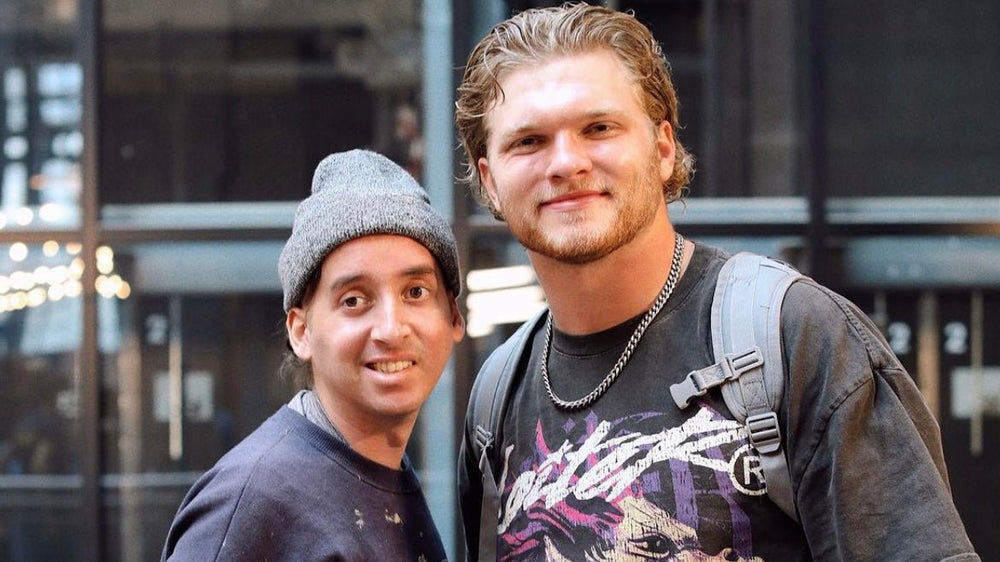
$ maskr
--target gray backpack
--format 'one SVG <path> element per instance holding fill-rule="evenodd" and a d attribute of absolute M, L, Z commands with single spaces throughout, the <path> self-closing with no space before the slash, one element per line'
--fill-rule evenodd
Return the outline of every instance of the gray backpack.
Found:
<path fill-rule="evenodd" d="M 781 348 L 780 311 L 786 291 L 793 283 L 808 278 L 784 263 L 744 251 L 729 258 L 719 273 L 712 305 L 712 342 L 716 363 L 688 374 L 681 382 L 671 385 L 670 392 L 678 408 L 686 408 L 691 400 L 719 386 L 726 404 L 735 419 L 746 426 L 751 444 L 759 455 L 768 497 L 790 517 L 797 521 L 790 474 L 782 443 L 778 420 L 784 384 L 784 368 Z M 471 445 L 482 475 L 483 495 L 480 517 L 479 560 L 495 560 L 495 531 L 500 507 L 499 492 L 492 468 L 498 460 L 494 441 L 504 417 L 509 394 L 514 386 L 515 375 L 524 371 L 522 364 L 528 360 L 523 350 L 544 322 L 547 311 L 543 311 L 523 325 L 486 360 L 474 384 L 469 414 L 474 433 Z"/>

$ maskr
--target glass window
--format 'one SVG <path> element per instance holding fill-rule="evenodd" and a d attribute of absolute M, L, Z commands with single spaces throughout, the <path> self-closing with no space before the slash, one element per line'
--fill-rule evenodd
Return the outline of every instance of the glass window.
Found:
<path fill-rule="evenodd" d="M 84 147 L 81 128 L 83 70 L 75 53 L 76 13 L 75 1 L 52 3 L 0 2 L 0 231 L 23 230 L 61 230 L 79 226 L 80 177 L 79 162 Z"/>
<path fill-rule="evenodd" d="M 72 559 L 81 546 L 78 541 L 81 534 L 80 490 L 82 486 L 78 430 L 80 374 L 77 367 L 83 327 L 80 277 L 84 269 L 77 245 L 51 242 L 43 245 L 0 244 L 0 558 L 7 560 L 41 560 Z"/>
<path fill-rule="evenodd" d="M 81 388 L 86 374 L 79 369 L 83 329 L 80 245 L 45 239 L 44 234 L 19 235 L 27 231 L 66 231 L 79 227 L 80 177 L 79 164 L 83 146 L 81 123 L 83 73 L 76 50 L 77 4 L 72 0 L 49 2 L 0 0 L 0 559 L 12 561 L 74 559 L 83 547 L 84 523 L 81 436 Z"/>
<path fill-rule="evenodd" d="M 209 2 L 176 4 L 150 0 L 125 0 L 105 3 L 101 113 L 101 201 L 108 204 L 131 203 L 300 200 L 307 194 L 314 166 L 328 153 L 361 146 L 373 148 L 418 172 L 422 158 L 420 132 L 421 37 L 419 1 L 315 2 L 293 9 L 276 2 Z"/>
<path fill-rule="evenodd" d="M 195 479 L 295 394 L 294 383 L 278 375 L 285 345 L 281 296 L 272 286 L 279 245 L 268 243 L 162 243 L 128 244 L 102 250 L 103 266 L 122 281 L 110 281 L 107 290 L 124 286 L 110 306 L 99 309 L 101 323 L 114 335 L 102 351 L 103 467 L 102 494 L 105 522 L 103 529 L 109 560 L 148 560 L 158 557 L 174 514 Z M 257 290 L 240 277 L 268 281 L 267 291 Z M 214 277 L 214 286 L 186 281 Z M 212 274 L 205 272 L 211 262 Z"/>
<path fill-rule="evenodd" d="M 831 195 L 844 196 L 884 195 L 899 196 L 996 196 L 996 178 L 1000 173 L 1000 133 L 1000 73 L 994 71 L 1000 63 L 1000 39 L 995 31 L 1000 9 L 994 0 L 972 0 L 956 3 L 942 3 L 923 0 L 907 4 L 907 9 L 899 11 L 893 3 L 854 1 L 826 5 L 824 39 L 829 46 L 825 85 L 829 159 L 829 183 Z"/>

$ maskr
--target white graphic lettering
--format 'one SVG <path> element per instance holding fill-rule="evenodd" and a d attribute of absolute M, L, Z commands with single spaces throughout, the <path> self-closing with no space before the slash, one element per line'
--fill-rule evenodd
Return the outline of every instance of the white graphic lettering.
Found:
<path fill-rule="evenodd" d="M 733 455 L 730 464 L 729 473 L 733 484 L 741 493 L 752 496 L 761 496 L 765 494 L 764 478 L 759 456 L 753 450 L 750 445 L 742 445 Z M 742 473 L 742 478 L 737 477 Z"/>
<path fill-rule="evenodd" d="M 497 529 L 502 533 L 507 529 L 518 513 L 539 502 L 550 508 L 570 496 L 583 500 L 602 496 L 608 503 L 616 501 L 638 477 L 660 463 L 678 461 L 728 474 L 738 491 L 751 495 L 760 495 L 764 493 L 758 458 L 750 454 L 749 445 L 739 449 L 730 460 L 711 458 L 707 452 L 747 440 L 746 429 L 736 421 L 727 419 L 712 419 L 712 411 L 703 409 L 681 425 L 652 435 L 630 432 L 608 439 L 611 422 L 602 421 L 578 448 L 566 440 L 534 468 L 517 475 L 507 494 Z M 507 483 L 511 446 L 506 449 L 501 481 Z M 736 457 L 742 457 L 742 471 L 736 471 Z M 587 461 L 594 462 L 578 473 Z M 552 481 L 548 480 L 553 473 L 559 475 Z"/>

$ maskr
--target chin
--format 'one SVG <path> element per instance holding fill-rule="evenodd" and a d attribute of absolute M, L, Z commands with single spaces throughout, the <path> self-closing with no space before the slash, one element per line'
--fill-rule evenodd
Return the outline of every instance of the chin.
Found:
<path fill-rule="evenodd" d="M 423 400 L 411 397 L 402 397 L 398 399 L 394 399 L 391 397 L 386 397 L 373 407 L 380 415 L 392 418 L 404 418 L 417 415 L 426 398 Z"/>

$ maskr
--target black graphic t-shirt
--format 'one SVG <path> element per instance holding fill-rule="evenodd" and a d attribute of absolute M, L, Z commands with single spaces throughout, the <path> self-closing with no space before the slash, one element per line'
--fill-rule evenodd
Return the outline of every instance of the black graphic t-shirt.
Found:
<path fill-rule="evenodd" d="M 698 244 L 690 265 L 667 304 L 647 330 L 620 377 L 594 405 L 572 413 L 556 408 L 546 394 L 538 365 L 544 340 L 543 330 L 535 337 L 527 370 L 514 393 L 499 438 L 501 507 L 498 519 L 497 553 L 499 560 L 700 560 L 939 559 L 972 552 L 948 494 L 937 431 L 912 382 L 891 355 L 877 355 L 879 337 L 849 310 L 850 306 L 813 284 L 792 288 L 783 310 L 803 308 L 782 324 L 786 363 L 793 363 L 780 416 L 802 525 L 789 518 L 766 497 L 766 485 L 743 425 L 734 421 L 716 390 L 680 411 L 670 397 L 669 387 L 690 372 L 713 363 L 710 320 L 715 281 L 726 256 L 716 249 Z M 553 392 L 566 401 L 581 398 L 598 386 L 619 358 L 640 318 L 585 337 L 555 333 L 548 363 Z M 478 525 L 478 486 L 470 489 L 463 477 L 463 514 L 468 531 Z M 912 516 L 907 504 L 914 497 L 929 497 L 936 521 Z M 892 524 L 931 533 L 937 544 L 907 535 L 892 537 Z M 889 450 L 873 448 L 872 439 L 889 440 L 914 457 L 899 459 Z M 917 473 L 905 483 L 897 480 L 901 466 Z M 475 467 L 465 458 L 464 471 Z"/>
<path fill-rule="evenodd" d="M 691 371 L 713 363 L 709 323 L 712 292 L 695 290 L 703 285 L 713 287 L 722 260 L 710 260 L 708 252 L 699 253 L 673 295 L 646 332 L 619 378 L 593 406 L 570 414 L 555 407 L 545 392 L 538 365 L 544 340 L 542 332 L 536 338 L 528 372 L 507 412 L 502 455 L 498 558 L 502 560 L 656 560 L 685 559 L 756 560 L 750 521 L 751 516 L 777 520 L 785 516 L 763 497 L 763 483 L 744 428 L 729 417 L 723 402 L 698 401 L 682 412 L 673 404 L 668 387 Z M 615 364 L 639 322 L 640 316 L 609 330 L 586 336 L 569 336 L 555 331 L 549 363 L 550 382 L 556 395 L 565 400 L 579 399 L 598 386 Z M 787 520 L 782 559 L 805 559 L 804 541 L 796 523 Z"/>

